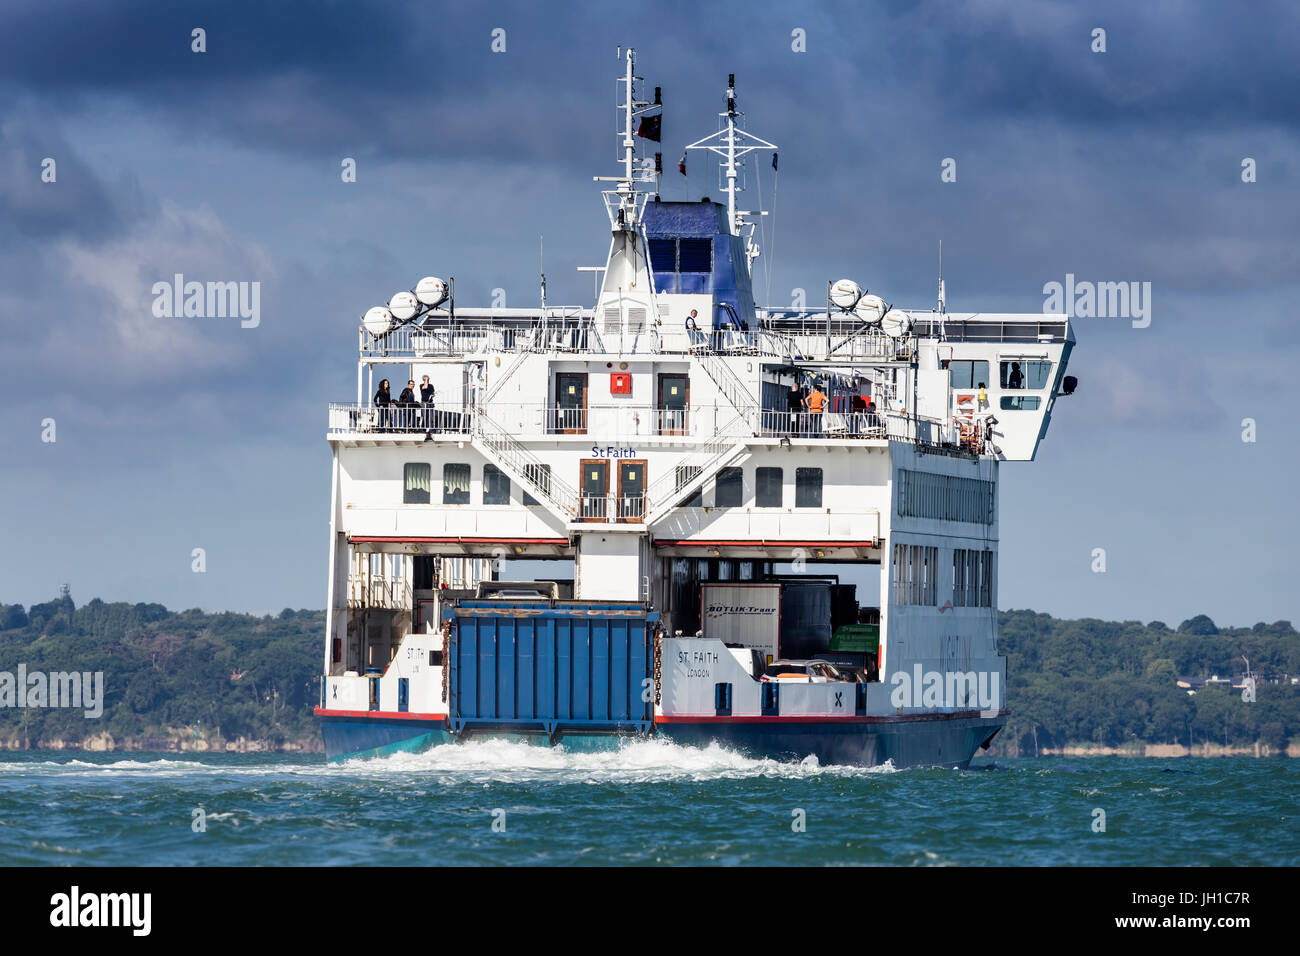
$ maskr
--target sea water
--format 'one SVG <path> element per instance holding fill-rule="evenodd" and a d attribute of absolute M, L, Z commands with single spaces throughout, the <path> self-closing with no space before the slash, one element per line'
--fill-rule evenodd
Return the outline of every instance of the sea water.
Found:
<path fill-rule="evenodd" d="M 752 759 L 716 746 L 696 750 L 661 741 L 630 743 L 612 754 L 579 754 L 501 741 L 482 741 L 384 758 L 327 764 L 322 756 L 23 753 L 0 754 L 0 863 L 64 865 L 631 865 L 1300 865 L 1300 761 L 1287 759 L 977 758 L 969 770 L 860 768 Z"/>

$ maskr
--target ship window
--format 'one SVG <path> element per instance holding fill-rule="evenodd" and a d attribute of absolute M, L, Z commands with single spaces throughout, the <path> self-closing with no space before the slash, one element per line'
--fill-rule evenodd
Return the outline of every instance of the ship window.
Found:
<path fill-rule="evenodd" d="M 782 507 L 783 476 L 781 468 L 765 467 L 756 468 L 756 480 L 755 485 L 756 497 L 755 506 L 760 507 Z"/>
<path fill-rule="evenodd" d="M 648 245 L 651 265 L 654 272 L 658 275 L 664 275 L 676 272 L 676 240 L 670 239 L 650 239 Z"/>
<path fill-rule="evenodd" d="M 484 468 L 483 479 L 483 505 L 508 505 L 510 501 L 510 479 L 494 465 L 486 464 Z"/>
<path fill-rule="evenodd" d="M 679 239 L 679 272 L 688 273 L 712 273 L 712 239 Z"/>
<path fill-rule="evenodd" d="M 974 389 L 979 387 L 980 383 L 989 384 L 989 365 L 988 361 L 962 360 L 951 360 L 949 366 L 951 387 L 957 389 Z"/>
<path fill-rule="evenodd" d="M 715 480 L 715 507 L 740 507 L 743 499 L 743 473 L 741 467 L 727 467 L 719 470 Z"/>
<path fill-rule="evenodd" d="M 1040 406 L 1041 399 L 1037 396 L 1002 396 L 1000 402 L 1001 409 L 1008 410 L 1037 410 Z"/>
<path fill-rule="evenodd" d="M 821 468 L 801 467 L 796 469 L 796 494 L 795 507 L 822 507 L 822 500 L 823 475 Z"/>
<path fill-rule="evenodd" d="M 540 486 L 543 493 L 549 495 L 551 486 L 551 466 L 547 464 L 526 464 L 524 472 L 525 476 Z M 524 506 L 536 506 L 540 503 L 525 489 L 522 496 Z"/>
<path fill-rule="evenodd" d="M 404 482 L 403 503 L 410 504 L 414 503 L 423 504 L 430 504 L 431 465 L 427 463 L 406 463 L 404 467 Z"/>
<path fill-rule="evenodd" d="M 1044 361 L 1002 361 L 1000 365 L 1000 388 L 1011 390 L 1032 389 L 1041 389 L 1047 386 L 1050 379 L 1053 363 Z"/>
<path fill-rule="evenodd" d="M 443 478 L 443 504 L 468 504 L 470 497 L 470 465 L 466 463 L 449 463 L 444 465 Z"/>

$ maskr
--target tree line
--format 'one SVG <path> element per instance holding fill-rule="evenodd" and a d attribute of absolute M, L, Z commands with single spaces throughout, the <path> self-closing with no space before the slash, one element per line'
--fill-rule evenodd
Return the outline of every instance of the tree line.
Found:
<path fill-rule="evenodd" d="M 116 740 L 193 735 L 210 740 L 256 739 L 272 746 L 318 747 L 319 734 L 311 711 L 319 699 L 324 612 L 287 609 L 274 616 L 170 610 L 159 604 L 106 603 L 97 598 L 78 608 L 69 597 L 30 606 L 0 604 L 0 672 L 16 673 L 20 662 L 32 671 L 103 671 L 105 688 L 103 717 L 91 721 L 78 709 L 0 707 L 0 737 L 23 746 L 75 745 L 106 732 Z M 1078 743 L 1117 747 L 1133 742 L 1251 746 L 1260 741 L 1277 752 L 1300 734 L 1300 688 L 1282 680 L 1300 674 L 1300 636 L 1288 620 L 1242 628 L 1220 628 L 1202 614 L 1171 628 L 1162 622 L 1063 620 L 1026 609 L 999 612 L 999 649 L 1008 659 L 1007 697 L 1012 715 L 998 743 L 1001 749 L 1024 753 Z M 1255 702 L 1242 701 L 1240 691 L 1207 687 L 1190 696 L 1175 680 L 1240 675 L 1245 657 L 1258 680 Z"/>

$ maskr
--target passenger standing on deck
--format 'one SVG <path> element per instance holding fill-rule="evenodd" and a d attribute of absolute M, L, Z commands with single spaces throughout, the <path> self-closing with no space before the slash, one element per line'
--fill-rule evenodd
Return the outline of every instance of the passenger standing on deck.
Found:
<path fill-rule="evenodd" d="M 388 431 L 390 426 L 390 413 L 389 409 L 392 404 L 389 381 L 383 378 L 374 397 L 374 405 L 379 410 L 378 427 L 380 431 Z"/>
<path fill-rule="evenodd" d="M 690 345 L 688 351 L 693 352 L 695 346 L 699 345 L 699 331 L 696 319 L 698 310 L 692 309 L 685 320 L 685 327 Z"/>
<path fill-rule="evenodd" d="M 815 383 L 812 390 L 803 401 L 809 412 L 810 434 L 816 437 L 820 436 L 822 432 L 822 416 L 827 398 L 826 394 L 821 391 L 819 384 Z"/>
<path fill-rule="evenodd" d="M 428 375 L 424 375 L 420 386 L 423 426 L 426 431 L 431 431 L 433 427 L 433 420 L 435 413 L 433 406 L 435 390 L 431 383 Z"/>
<path fill-rule="evenodd" d="M 799 435 L 799 415 L 803 412 L 804 401 L 797 377 L 792 382 L 788 395 L 789 429 L 791 434 Z"/>
<path fill-rule="evenodd" d="M 405 430 L 411 429 L 417 403 L 415 397 L 415 383 L 412 378 L 405 389 L 400 393 L 398 403 L 402 409 L 400 413 L 401 419 L 400 429 Z"/>

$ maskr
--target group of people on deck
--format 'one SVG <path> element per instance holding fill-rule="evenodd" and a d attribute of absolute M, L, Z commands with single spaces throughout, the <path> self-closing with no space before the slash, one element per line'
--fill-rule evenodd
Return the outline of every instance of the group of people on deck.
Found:
<path fill-rule="evenodd" d="M 788 392 L 789 435 L 819 438 L 823 433 L 823 417 L 830 399 L 822 389 L 821 383 L 814 382 L 809 390 L 805 391 L 796 377 Z M 856 394 L 849 397 L 849 405 L 845 409 L 849 433 L 857 434 L 862 426 L 873 427 L 878 425 L 877 409 L 873 397 Z"/>
<path fill-rule="evenodd" d="M 415 382 L 412 378 L 396 399 L 392 399 L 389 381 L 382 379 L 374 398 L 374 405 L 379 411 L 379 431 L 397 430 L 402 431 L 421 430 L 430 431 L 442 425 L 434 404 L 435 389 L 430 382 L 429 376 L 425 375 L 419 389 L 420 399 L 415 398 Z"/>

